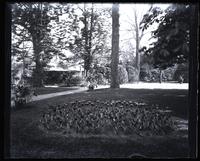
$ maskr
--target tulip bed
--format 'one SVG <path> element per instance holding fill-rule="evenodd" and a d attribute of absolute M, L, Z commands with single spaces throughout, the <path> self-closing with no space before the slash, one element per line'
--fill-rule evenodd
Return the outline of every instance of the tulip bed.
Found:
<path fill-rule="evenodd" d="M 139 134 L 152 135 L 162 135 L 170 133 L 174 128 L 174 123 L 171 117 L 170 113 L 165 113 L 160 110 L 155 106 L 137 102 L 121 100 L 108 100 L 104 101 L 96 100 L 93 101 L 89 100 L 81 100 L 67 103 L 62 105 L 50 106 L 43 114 L 40 121 L 43 128 L 47 130 L 52 131 L 60 132 L 64 134 L 91 134 L 95 135 L 100 134 L 125 135 Z"/>

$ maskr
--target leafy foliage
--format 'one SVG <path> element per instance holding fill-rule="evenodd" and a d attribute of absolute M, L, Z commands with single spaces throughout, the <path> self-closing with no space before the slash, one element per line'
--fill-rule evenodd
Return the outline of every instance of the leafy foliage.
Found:
<path fill-rule="evenodd" d="M 141 73 L 140 76 L 142 81 L 158 82 L 160 81 L 160 70 L 158 69 L 154 69 L 146 70 L 148 69 L 144 69 L 140 71 L 142 72 Z M 177 68 L 175 65 L 174 67 L 170 67 L 164 70 L 162 70 L 162 81 L 177 81 L 177 79 L 174 79 L 174 76 L 177 69 L 175 68 Z"/>
<path fill-rule="evenodd" d="M 137 79 L 138 75 L 138 70 L 134 67 L 130 65 L 129 64 L 126 68 L 128 75 L 128 82 L 135 82 L 139 79 Z"/>
<path fill-rule="evenodd" d="M 78 76 L 76 76 L 76 72 L 70 71 L 72 72 L 65 71 L 67 72 L 57 71 L 46 71 L 46 76 L 44 82 L 45 84 L 49 84 L 53 85 L 54 84 L 58 84 L 60 86 L 67 86 L 67 87 L 79 85 L 81 82 L 81 78 Z"/>
<path fill-rule="evenodd" d="M 130 134 L 146 132 L 146 133 L 159 135 L 166 134 L 173 130 L 174 124 L 169 113 L 164 112 L 157 107 L 151 106 L 146 105 L 145 103 L 129 101 L 118 100 L 104 101 L 97 100 L 93 101 L 87 100 L 80 100 L 78 101 L 70 102 L 64 105 L 52 106 L 44 113 L 41 119 L 41 122 L 44 128 L 51 131 L 57 131 L 67 134 L 112 134 L 116 135 L 125 134 L 129 135 Z"/>
<path fill-rule="evenodd" d="M 121 84 L 129 82 L 128 81 L 128 74 L 126 70 L 127 69 L 122 66 L 122 65 L 118 65 L 118 77 L 120 85 Z"/>
<path fill-rule="evenodd" d="M 15 89 L 15 102 L 16 106 L 25 104 L 29 101 L 30 101 L 34 93 L 34 91 L 32 87 L 30 86 L 19 84 L 18 84 Z"/>
<path fill-rule="evenodd" d="M 176 63 L 182 63 L 186 62 L 188 58 L 189 48 L 189 40 L 190 10 L 190 5 L 182 5 L 174 4 L 169 7 L 163 12 L 160 8 L 151 8 L 148 13 L 144 15 L 143 20 L 141 24 L 141 28 L 144 30 L 148 28 L 151 25 L 155 23 L 159 23 L 157 30 L 153 31 L 151 36 L 157 40 L 150 45 L 152 45 L 149 49 L 145 50 L 145 53 L 152 56 L 154 60 L 154 66 L 159 68 L 161 69 L 165 69 L 168 67 L 172 66 Z"/>
<path fill-rule="evenodd" d="M 13 19 L 12 20 L 12 32 L 16 35 L 18 35 L 17 39 L 18 39 L 17 43 L 12 42 L 13 50 L 14 55 L 22 53 L 19 49 L 19 45 L 25 41 L 29 41 L 32 45 L 31 50 L 32 48 L 32 61 L 34 62 L 33 79 L 34 86 L 42 86 L 44 77 L 44 69 L 53 56 L 55 55 L 59 56 L 63 60 L 67 60 L 65 53 L 64 55 L 62 49 L 65 48 L 71 43 L 73 43 L 73 39 L 78 33 L 78 23 L 77 16 L 74 12 L 73 5 L 65 4 L 51 4 L 45 2 L 41 3 L 14 3 L 12 6 Z M 22 58 L 18 56 L 18 59 L 22 59 L 26 56 L 24 54 Z M 26 52 L 26 45 L 24 49 Z M 63 20 L 63 14 L 65 17 Z"/>
<path fill-rule="evenodd" d="M 74 43 L 69 46 L 72 52 L 76 54 L 76 59 L 83 59 L 84 61 L 84 68 L 86 72 L 86 73 L 91 69 L 93 64 L 97 57 L 101 56 L 107 52 L 108 52 L 106 41 L 107 41 L 108 31 L 107 27 L 109 26 L 107 19 L 109 19 L 108 10 L 104 9 L 105 8 L 96 7 L 94 3 L 92 6 L 87 6 L 84 3 L 84 7 L 78 7 L 81 13 L 79 17 L 80 21 L 83 25 L 83 28 L 81 28 L 81 31 L 79 36 L 75 39 Z"/>
<path fill-rule="evenodd" d="M 32 42 L 33 57 L 32 59 L 35 63 L 35 68 L 34 73 L 35 83 L 36 81 L 38 86 L 42 85 L 42 70 L 43 68 L 44 62 L 41 61 L 42 58 L 48 58 L 50 59 L 49 55 L 47 54 L 47 50 L 46 45 L 49 44 L 49 35 L 50 29 L 49 31 L 47 27 L 50 20 L 50 18 L 47 13 L 48 13 L 48 8 L 49 10 L 47 3 L 41 4 L 43 3 L 14 3 L 12 6 L 12 12 L 13 16 L 12 23 L 12 30 L 14 34 L 18 35 L 22 35 L 23 33 L 23 38 L 26 38 L 26 39 L 21 39 L 19 36 L 18 45 L 23 42 L 27 39 Z M 18 50 L 18 46 L 16 44 L 14 49 L 14 53 L 19 53 L 21 52 L 15 52 Z M 51 47 L 51 46 L 50 44 L 48 49 L 48 51 Z M 24 29 L 27 32 L 23 32 Z M 41 78 L 38 79 L 37 77 L 41 77 Z M 19 31 L 19 29 L 21 30 L 23 31 Z M 25 46 L 24 49 L 25 51 Z M 43 50 L 43 55 L 42 53 Z"/>
<path fill-rule="evenodd" d="M 110 68 L 107 64 L 107 66 L 104 64 L 100 64 L 97 62 L 95 62 L 92 69 L 90 69 L 88 75 L 87 80 L 89 81 L 96 82 L 96 84 L 107 84 L 109 82 Z"/>
<path fill-rule="evenodd" d="M 188 67 L 188 63 L 183 63 L 185 64 L 179 64 L 177 68 L 174 73 L 173 78 L 174 80 L 179 81 L 181 75 L 182 78 L 183 76 L 183 82 L 188 82 L 189 80 L 189 74 Z"/>

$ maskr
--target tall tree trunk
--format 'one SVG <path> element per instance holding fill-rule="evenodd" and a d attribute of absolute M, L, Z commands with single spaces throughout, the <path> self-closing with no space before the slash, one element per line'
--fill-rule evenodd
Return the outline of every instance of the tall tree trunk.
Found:
<path fill-rule="evenodd" d="M 92 61 L 93 57 L 92 59 L 92 52 L 91 54 L 92 50 L 92 39 L 93 27 L 94 21 L 93 23 L 94 19 L 93 21 L 94 17 L 93 8 L 93 2 L 92 4 L 91 10 L 90 25 L 90 29 L 89 36 L 88 40 L 89 38 L 88 42 L 89 40 L 88 44 L 89 42 L 88 47 L 88 54 L 89 62 L 88 60 L 89 66 L 89 70 L 90 68 L 90 67 L 92 63 L 93 59 Z"/>
<path fill-rule="evenodd" d="M 115 3 L 114 3 L 112 7 L 112 45 L 111 62 L 111 86 L 109 87 L 114 88 L 119 88 L 118 71 L 119 55 L 119 4 Z"/>
<path fill-rule="evenodd" d="M 84 26 L 85 24 L 84 29 L 84 35 L 85 41 L 85 45 L 84 49 L 85 47 L 84 54 L 84 62 L 85 76 L 87 77 L 89 69 L 90 64 L 89 63 L 89 57 L 88 46 L 89 38 L 88 40 L 89 33 L 88 28 L 87 15 L 86 11 L 87 13 L 86 8 L 86 4 L 84 4 Z"/>
<path fill-rule="evenodd" d="M 23 54 L 23 65 L 22 78 L 21 77 L 23 85 L 25 84 L 25 79 L 24 81 L 25 77 L 25 65 L 26 67 L 25 61 L 25 57 L 26 53 L 25 55 L 26 50 L 25 52 L 24 50 L 22 54 Z M 24 42 L 23 43 L 23 50 L 25 49 Z"/>
<path fill-rule="evenodd" d="M 41 45 L 42 33 L 38 27 L 37 25 L 41 24 L 42 18 L 42 3 L 38 3 L 38 9 L 37 7 L 39 14 L 40 12 L 40 19 L 37 20 L 37 22 L 36 26 L 31 26 L 31 28 L 29 28 L 29 31 L 32 37 L 33 46 L 33 50 L 35 59 L 35 68 L 33 72 L 33 86 L 36 87 L 43 87 L 44 72 L 42 64 L 40 59 L 41 57 L 40 52 L 41 54 Z"/>
<path fill-rule="evenodd" d="M 42 65 L 40 61 L 40 54 L 41 50 L 40 52 L 39 40 L 34 36 L 32 36 L 33 40 L 33 48 L 35 59 L 35 65 L 36 65 L 34 70 L 33 73 L 33 86 L 36 87 L 43 87 L 43 70 Z"/>
<path fill-rule="evenodd" d="M 94 17 L 93 12 L 93 3 L 92 6 L 91 11 L 92 9 L 91 13 L 90 22 L 90 26 L 89 39 L 89 51 L 91 51 L 92 45 L 92 39 L 93 25 L 93 20 L 94 22 L 93 17 Z"/>
<path fill-rule="evenodd" d="M 135 9 L 134 15 L 135 19 L 135 38 L 136 42 L 135 40 L 136 44 L 136 68 L 138 72 L 137 81 L 138 83 L 140 79 L 140 62 L 139 47 L 139 41 L 140 43 L 139 36 L 139 28 L 137 18 L 137 14 Z"/>

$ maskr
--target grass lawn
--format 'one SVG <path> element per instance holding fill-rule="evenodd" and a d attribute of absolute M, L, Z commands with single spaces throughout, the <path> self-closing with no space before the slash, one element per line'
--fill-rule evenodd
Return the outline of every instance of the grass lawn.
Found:
<path fill-rule="evenodd" d="M 77 87 L 78 88 L 74 87 L 43 87 L 35 89 L 35 93 L 38 95 L 46 94 L 60 92 L 71 90 L 75 90 L 79 88 Z"/>
<path fill-rule="evenodd" d="M 123 137 L 101 136 L 64 136 L 47 132 L 45 132 L 38 127 L 40 117 L 41 119 L 42 114 L 48 107 L 48 105 L 54 105 L 61 104 L 75 100 L 93 100 L 97 99 L 102 100 L 115 100 L 119 99 L 136 101 L 140 102 L 144 102 L 148 104 L 157 104 L 161 107 L 171 109 L 173 116 L 179 117 L 187 120 L 188 102 L 188 90 L 167 90 L 135 89 L 99 89 L 94 91 L 81 93 L 77 93 L 64 96 L 60 96 L 44 100 L 33 102 L 18 110 L 11 111 L 11 120 L 10 124 L 11 134 L 11 157 L 14 158 L 89 158 L 103 158 L 101 157 L 110 158 L 127 157 L 136 153 L 150 157 L 188 157 L 188 141 L 187 137 L 183 137 L 182 133 L 187 133 L 187 131 L 182 131 L 179 136 L 177 133 L 165 136 L 155 136 L 143 137 L 136 135 L 132 137 Z"/>

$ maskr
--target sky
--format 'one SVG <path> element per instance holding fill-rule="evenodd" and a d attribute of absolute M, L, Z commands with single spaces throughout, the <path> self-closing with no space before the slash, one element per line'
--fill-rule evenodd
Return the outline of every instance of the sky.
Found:
<path fill-rule="evenodd" d="M 151 4 L 147 3 L 145 4 L 139 3 L 141 4 L 122 4 L 121 3 L 119 12 L 120 16 L 120 47 L 123 48 L 128 49 L 131 44 L 132 48 L 136 47 L 135 46 L 134 33 L 135 32 L 127 31 L 127 29 L 132 29 L 130 28 L 134 25 L 133 20 L 134 22 L 134 16 L 133 18 L 134 12 L 134 8 L 135 8 L 137 13 L 138 21 L 139 22 L 142 20 L 143 16 L 149 9 Z M 151 37 L 151 31 L 155 30 L 156 29 L 158 25 L 156 24 L 154 24 L 145 31 L 144 32 L 145 34 L 140 43 L 141 47 L 143 46 L 147 46 L 148 47 L 151 42 L 156 41 L 152 39 L 150 40 L 149 40 Z M 164 10 L 165 9 L 171 4 L 155 4 L 152 6 L 156 6 L 159 7 Z"/>

